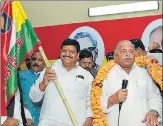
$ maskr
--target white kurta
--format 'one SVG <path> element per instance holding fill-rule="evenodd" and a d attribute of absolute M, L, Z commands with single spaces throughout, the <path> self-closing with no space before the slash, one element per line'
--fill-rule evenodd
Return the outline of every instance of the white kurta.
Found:
<path fill-rule="evenodd" d="M 142 121 L 149 110 L 152 109 L 156 110 L 160 115 L 162 114 L 161 109 L 162 111 L 162 101 L 161 96 L 159 90 L 156 86 L 147 72 L 144 68 L 141 68 L 134 64 L 132 69 L 130 73 L 128 75 L 119 65 L 115 65 L 111 71 L 110 71 L 109 75 L 105 81 L 103 83 L 103 93 L 102 97 L 101 102 L 103 109 L 107 114 L 107 116 L 108 122 L 110 126 L 117 126 L 118 120 L 119 108 L 119 104 L 114 105 L 108 109 L 107 108 L 108 97 L 110 96 L 122 88 L 122 80 L 124 79 L 128 80 L 128 84 L 127 88 L 128 92 L 128 96 L 126 100 L 122 105 L 121 111 L 120 114 L 119 126 L 146 126 L 146 124 L 141 122 Z"/>
<path fill-rule="evenodd" d="M 92 111 L 90 107 L 90 92 L 92 84 L 93 78 L 93 77 L 90 73 L 79 66 L 77 66 L 69 71 L 66 70 L 63 66 L 61 60 L 57 60 L 52 66 L 52 67 L 55 71 L 57 75 L 57 79 L 64 93 L 73 112 L 75 116 L 78 123 L 78 126 L 82 126 L 85 121 L 86 117 L 92 117 Z M 65 106 L 58 92 L 54 83 L 55 82 L 50 82 L 47 87 L 45 91 L 46 92 L 41 92 L 39 88 L 39 84 L 42 82 L 45 69 L 41 74 L 37 81 L 35 85 L 33 85 L 30 91 L 30 97 L 33 102 L 37 102 L 41 100 L 44 97 L 40 115 L 40 119 L 39 126 L 73 126 L 72 122 L 67 111 Z M 80 78 L 80 76 L 82 76 L 85 78 Z"/>
<path fill-rule="evenodd" d="M 13 118 L 17 119 L 19 123 L 19 126 L 23 126 L 22 122 L 21 111 L 20 97 L 20 93 L 18 89 L 15 95 L 15 99 L 14 112 Z M 25 108 L 24 107 L 25 113 L 26 118 L 28 118 L 32 119 L 30 112 Z M 7 118 L 7 116 L 1 116 L 1 124 L 5 123 L 4 122 Z"/>

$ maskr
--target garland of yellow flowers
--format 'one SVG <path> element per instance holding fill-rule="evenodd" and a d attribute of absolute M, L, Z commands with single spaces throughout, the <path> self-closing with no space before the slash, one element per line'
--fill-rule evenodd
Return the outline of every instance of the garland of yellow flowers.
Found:
<path fill-rule="evenodd" d="M 93 126 L 108 126 L 106 115 L 103 113 L 102 108 L 100 102 L 101 101 L 102 89 L 103 84 L 102 83 L 107 77 L 110 71 L 114 66 L 116 64 L 114 60 L 111 60 L 106 63 L 100 68 L 94 81 L 93 82 L 92 88 L 91 91 L 91 105 L 93 112 L 93 118 L 94 118 L 93 122 Z M 141 57 L 136 57 L 135 60 L 136 64 L 141 67 L 145 67 L 145 65 L 148 69 L 148 71 L 153 80 L 160 86 L 161 90 L 163 90 L 162 83 L 162 67 L 157 61 L 150 57 L 144 56 L 139 56 Z"/>

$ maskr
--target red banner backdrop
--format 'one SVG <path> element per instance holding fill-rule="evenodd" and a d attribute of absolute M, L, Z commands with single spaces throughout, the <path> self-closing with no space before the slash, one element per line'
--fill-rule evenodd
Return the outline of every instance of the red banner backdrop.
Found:
<path fill-rule="evenodd" d="M 101 36 L 103 40 L 105 49 L 105 54 L 106 54 L 111 51 L 113 51 L 115 47 L 117 42 L 121 40 L 128 39 L 137 38 L 141 39 L 143 33 L 146 27 L 153 21 L 158 19 L 162 19 L 162 17 L 163 15 L 156 15 L 154 16 L 150 16 L 131 18 L 122 19 L 112 20 L 99 21 L 89 22 L 76 23 L 70 24 L 58 25 L 54 26 L 38 27 L 35 28 L 36 33 L 41 41 L 44 49 L 49 60 L 53 60 L 58 58 L 60 54 L 60 46 L 64 39 L 68 38 L 74 30 L 78 28 L 83 26 L 87 26 L 91 27 L 97 31 Z"/>

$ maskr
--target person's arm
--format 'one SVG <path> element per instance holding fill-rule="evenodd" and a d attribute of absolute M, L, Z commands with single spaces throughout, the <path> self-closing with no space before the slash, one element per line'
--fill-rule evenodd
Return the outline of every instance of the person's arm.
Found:
<path fill-rule="evenodd" d="M 1 117 L 1 124 L 4 124 L 1 126 L 9 126 L 7 125 L 17 126 L 18 124 L 22 125 L 21 111 L 21 107 L 19 106 L 21 106 L 20 101 L 20 95 L 19 88 L 15 94 L 15 100 L 14 98 L 15 102 L 14 107 L 14 112 L 13 117 L 8 117 L 4 116 L 6 117 Z"/>
<path fill-rule="evenodd" d="M 26 122 L 26 126 L 32 126 L 33 124 L 32 116 L 31 115 L 28 109 L 24 108 L 26 118 L 27 124 Z"/>
<path fill-rule="evenodd" d="M 29 94 L 30 99 L 35 103 L 36 103 L 42 100 L 43 97 L 45 93 L 45 91 L 41 91 L 40 88 L 40 84 L 43 80 L 43 76 L 44 76 L 45 71 L 46 70 L 42 71 L 39 77 L 36 81 L 36 82 L 31 88 Z"/>
<path fill-rule="evenodd" d="M 49 82 L 54 80 L 55 78 L 56 80 L 56 74 L 54 70 L 55 69 L 49 68 L 50 69 L 46 69 L 46 73 L 44 69 L 44 71 L 41 72 L 40 76 L 36 82 L 36 84 L 31 87 L 30 91 L 29 96 L 33 102 L 38 102 L 42 100 L 44 95 L 46 91 L 46 87 L 48 86 Z"/>
<path fill-rule="evenodd" d="M 87 104 L 86 103 L 87 112 L 87 116 L 85 117 L 87 117 L 83 126 L 91 126 L 93 122 L 92 123 L 93 119 L 93 114 L 92 109 L 90 103 L 90 97 L 92 85 L 92 83 L 94 79 L 92 75 L 90 73 L 89 75 L 89 79 L 88 77 L 89 81 L 88 79 L 89 84 L 87 96 L 86 102 Z"/>
<path fill-rule="evenodd" d="M 111 88 L 110 86 L 109 88 L 109 84 L 112 83 L 108 81 L 110 80 L 107 79 L 105 81 L 104 79 L 102 90 L 101 105 L 104 112 L 105 113 L 109 113 L 112 108 L 112 106 L 117 105 L 120 103 L 118 102 L 122 102 L 126 100 L 128 92 L 126 89 L 120 89 L 113 94 L 110 93 L 112 92 L 109 92 Z"/>
<path fill-rule="evenodd" d="M 160 92 L 158 88 L 150 77 L 147 76 L 148 80 L 148 84 L 147 82 L 148 88 L 148 95 L 147 97 L 149 105 L 149 110 L 146 115 L 142 121 L 142 122 L 147 124 L 148 125 L 155 125 L 153 126 L 159 125 L 160 122 L 161 124 L 162 119 L 161 121 L 162 117 L 162 100 Z"/>
<path fill-rule="evenodd" d="M 32 119 L 32 117 L 28 109 L 26 108 L 24 108 L 26 118 Z"/>
<path fill-rule="evenodd" d="M 118 103 L 125 101 L 127 97 L 128 93 L 127 89 L 119 89 L 119 90 L 109 97 L 108 98 L 107 108 L 108 108 L 116 104 L 120 104 Z"/>
<path fill-rule="evenodd" d="M 157 111 L 161 118 L 162 118 L 162 101 L 161 94 L 158 87 L 156 85 L 151 78 L 149 78 L 148 89 L 148 95 L 149 107 L 149 111 L 152 110 L 153 110 Z"/>
<path fill-rule="evenodd" d="M 101 100 L 101 105 L 104 112 L 105 113 L 109 113 L 111 108 L 113 105 L 112 101 L 111 103 L 109 98 L 112 94 L 109 93 L 109 90 L 108 79 L 107 79 L 103 81 L 102 93 Z"/>
<path fill-rule="evenodd" d="M 87 97 L 86 101 L 87 105 L 86 108 L 87 106 L 87 118 L 92 117 L 93 117 L 93 114 L 92 109 L 90 103 L 90 99 L 91 93 L 92 83 L 94 79 L 92 75 L 90 74 L 88 82 L 89 82 L 88 93 L 87 92 Z"/>
<path fill-rule="evenodd" d="M 19 124 L 18 120 L 14 118 L 5 116 L 1 116 L 1 126 L 18 126 Z"/>

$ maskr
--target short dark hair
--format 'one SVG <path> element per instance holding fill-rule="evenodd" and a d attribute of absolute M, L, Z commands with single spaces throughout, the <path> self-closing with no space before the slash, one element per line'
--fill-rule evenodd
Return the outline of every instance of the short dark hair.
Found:
<path fill-rule="evenodd" d="M 65 39 L 62 44 L 61 46 L 61 50 L 63 46 L 68 45 L 72 45 L 76 47 L 77 51 L 78 54 L 80 50 L 80 47 L 79 42 L 73 39 L 71 39 L 67 38 L 69 39 Z"/>
<path fill-rule="evenodd" d="M 113 60 L 114 58 L 114 52 L 109 52 L 106 56 L 107 62 L 109 60 Z"/>
<path fill-rule="evenodd" d="M 135 49 L 140 48 L 145 51 L 145 47 L 143 43 L 140 39 L 132 39 L 130 40 L 133 45 L 134 45 Z"/>
<path fill-rule="evenodd" d="M 34 52 L 33 53 L 30 58 L 34 57 L 33 56 L 36 52 L 40 52 L 40 50 L 38 49 Z"/>
<path fill-rule="evenodd" d="M 90 56 L 93 60 L 93 55 L 89 50 L 85 49 L 83 51 L 82 49 L 79 53 L 79 58 L 80 60 L 86 58 L 90 58 Z"/>

